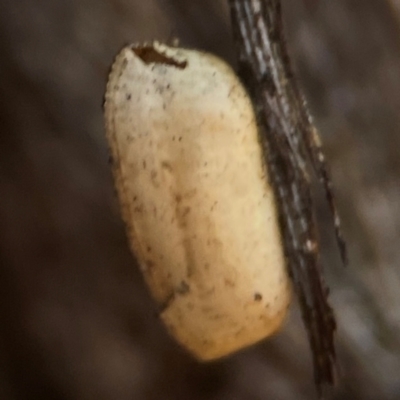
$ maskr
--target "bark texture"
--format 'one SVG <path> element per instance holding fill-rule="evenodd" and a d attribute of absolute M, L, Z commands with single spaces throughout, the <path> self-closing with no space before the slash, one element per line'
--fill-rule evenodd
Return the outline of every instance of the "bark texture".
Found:
<path fill-rule="evenodd" d="M 272 339 L 225 360 L 204 366 L 196 363 L 169 338 L 155 315 L 155 309 L 128 249 L 109 170 L 101 106 L 108 69 L 117 51 L 126 43 L 154 39 L 168 41 L 177 35 L 182 44 L 212 51 L 233 62 L 234 53 L 226 1 L 141 0 L 1 0 L 0 13 L 0 399 L 111 399 L 216 399 L 220 400 L 274 399 L 314 399 L 310 350 L 296 307 L 284 330 Z M 393 400 L 400 398 L 400 254 L 398 247 L 400 232 L 400 113 L 400 38 L 398 4 L 394 1 L 283 1 L 287 40 L 299 83 L 304 90 L 324 143 L 333 176 L 350 255 L 350 267 L 341 268 L 331 233 L 323 234 L 325 268 L 338 323 L 338 357 L 341 379 L 332 399 Z M 321 205 L 319 212 L 323 228 L 331 223 L 327 208 Z"/>

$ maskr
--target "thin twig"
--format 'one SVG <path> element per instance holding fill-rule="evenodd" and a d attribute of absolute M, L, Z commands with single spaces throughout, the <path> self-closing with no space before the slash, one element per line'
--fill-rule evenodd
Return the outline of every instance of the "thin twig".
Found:
<path fill-rule="evenodd" d="M 312 178 L 316 175 L 324 188 L 332 216 L 332 220 L 343 262 L 347 262 L 345 243 L 340 230 L 340 222 L 335 205 L 331 184 L 317 132 L 312 122 L 304 100 L 293 77 L 283 32 L 280 0 L 229 0 L 233 30 L 239 65 L 239 73 L 247 87 L 255 105 L 260 127 L 260 133 L 270 171 L 271 180 L 277 195 L 281 226 L 289 270 L 299 301 L 313 356 L 315 381 L 321 398 L 325 384 L 334 384 L 336 375 L 336 362 L 334 340 L 336 325 L 332 309 L 328 302 L 328 290 L 323 280 L 319 252 L 319 241 L 315 221 L 311 184 Z"/>

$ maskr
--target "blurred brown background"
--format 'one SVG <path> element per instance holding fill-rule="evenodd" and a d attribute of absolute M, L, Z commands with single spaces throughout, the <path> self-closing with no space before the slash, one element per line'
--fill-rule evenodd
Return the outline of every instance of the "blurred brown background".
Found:
<path fill-rule="evenodd" d="M 88 400 L 92 399 L 197 400 L 298 400 L 315 398 L 309 349 L 295 306 L 284 330 L 274 338 L 223 361 L 207 365 L 198 365 L 168 337 L 155 315 L 155 309 L 129 252 L 114 195 L 103 126 L 101 105 L 109 64 L 122 45 L 134 41 L 180 38 L 182 44 L 213 51 L 233 63 L 233 55 L 226 1 L 206 0 L 0 0 L 0 399 Z M 300 81 L 322 135 L 330 162 L 351 257 L 351 267 L 342 269 L 329 234 L 324 235 L 326 270 L 339 323 L 338 348 L 342 379 L 333 399 L 400 400 L 400 2 L 385 0 L 315 0 L 285 1 L 284 7 L 288 40 Z M 327 225 L 324 208 L 320 207 L 322 227 Z"/>

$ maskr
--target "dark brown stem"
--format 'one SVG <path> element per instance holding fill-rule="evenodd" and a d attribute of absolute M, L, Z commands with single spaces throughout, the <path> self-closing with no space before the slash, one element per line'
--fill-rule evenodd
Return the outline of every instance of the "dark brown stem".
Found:
<path fill-rule="evenodd" d="M 233 30 L 239 65 L 239 73 L 247 87 L 256 108 L 260 129 L 260 134 L 270 172 L 270 178 L 278 200 L 281 227 L 289 271 L 298 297 L 313 356 L 315 381 L 321 398 L 326 384 L 334 384 L 336 375 L 334 337 L 336 325 L 332 309 L 328 302 L 328 291 L 323 279 L 319 251 L 319 241 L 315 221 L 311 184 L 313 177 L 317 176 L 325 191 L 332 215 L 332 220 L 343 262 L 347 262 L 345 243 L 341 235 L 339 218 L 335 207 L 331 184 L 317 132 L 312 122 L 304 100 L 293 77 L 283 32 L 280 0 L 229 0 Z"/>

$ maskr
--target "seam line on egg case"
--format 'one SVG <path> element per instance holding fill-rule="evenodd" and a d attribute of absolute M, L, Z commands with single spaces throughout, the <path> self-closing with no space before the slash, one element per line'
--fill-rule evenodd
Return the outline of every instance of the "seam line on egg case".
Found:
<path fill-rule="evenodd" d="M 126 229 L 128 236 L 134 243 L 134 252 L 137 251 L 141 254 L 141 258 L 144 258 L 145 253 L 136 238 L 137 234 L 131 223 L 133 213 L 129 204 L 125 202 L 120 202 L 123 204 L 122 211 L 122 217 L 125 223 Z M 119 78 L 127 68 L 127 62 L 124 62 L 124 54 L 120 54 L 115 60 L 111 69 L 109 81 L 106 88 L 106 99 L 105 104 L 107 104 L 108 98 L 110 95 L 110 90 L 113 90 L 115 79 L 117 72 L 117 66 L 121 65 L 121 70 L 118 74 Z M 106 107 L 107 111 L 107 120 L 106 125 L 108 125 L 106 131 L 107 136 L 109 136 L 112 142 L 116 144 L 115 110 L 116 111 L 115 107 L 109 108 L 110 104 Z M 123 176 L 124 176 L 123 169 L 120 163 L 113 163 L 112 168 L 114 177 L 121 183 L 117 186 L 121 189 L 126 199 L 128 193 Z M 113 158 L 120 161 L 120 150 L 118 146 L 113 146 L 116 154 L 113 154 Z M 139 262 L 138 258 L 135 257 L 136 261 Z M 113 153 L 113 151 L 110 147 L 110 152 Z M 107 134 L 111 130 L 111 135 Z M 117 175 L 116 170 L 120 171 Z M 122 197 L 119 194 L 118 192 L 118 197 Z"/>

